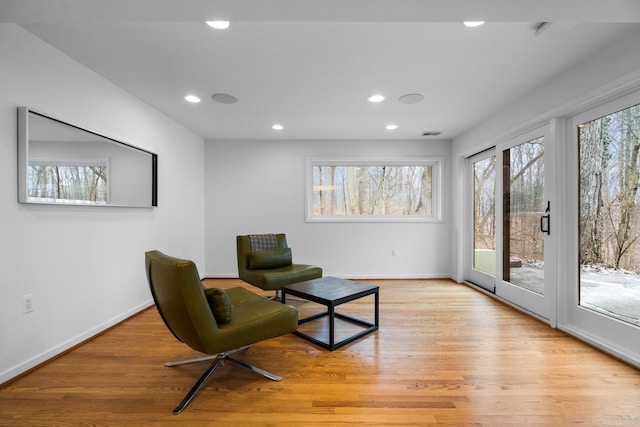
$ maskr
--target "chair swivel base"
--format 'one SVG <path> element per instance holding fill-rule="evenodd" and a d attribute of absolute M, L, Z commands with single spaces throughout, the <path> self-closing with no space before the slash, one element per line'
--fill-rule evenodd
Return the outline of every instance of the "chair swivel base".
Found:
<path fill-rule="evenodd" d="M 176 415 L 181 413 L 205 384 L 209 378 L 218 367 L 226 362 L 230 362 L 261 375 L 269 379 L 276 381 L 282 381 L 282 377 L 269 372 L 231 357 L 232 354 L 243 350 L 251 346 L 247 346 L 224 353 L 181 361 L 175 362 L 166 362 L 165 366 L 170 367 L 210 360 L 214 361 L 198 380 L 177 407 L 173 410 L 173 414 Z"/>

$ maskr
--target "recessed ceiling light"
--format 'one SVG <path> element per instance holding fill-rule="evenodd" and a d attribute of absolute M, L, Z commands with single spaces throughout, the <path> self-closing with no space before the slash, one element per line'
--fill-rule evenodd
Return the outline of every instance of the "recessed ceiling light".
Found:
<path fill-rule="evenodd" d="M 237 103 L 238 99 L 232 95 L 224 93 L 216 93 L 212 95 L 211 96 L 211 97 L 214 101 L 225 104 L 232 104 Z"/>
<path fill-rule="evenodd" d="M 218 30 L 224 30 L 230 27 L 230 22 L 228 21 L 221 20 L 217 20 L 215 21 L 206 21 L 206 24 L 211 27 Z"/>
<path fill-rule="evenodd" d="M 370 96 L 368 99 L 369 102 L 376 103 L 383 101 L 385 98 L 384 96 L 377 94 L 376 95 Z"/>
<path fill-rule="evenodd" d="M 384 127 L 388 130 L 394 130 L 398 128 L 399 127 L 395 124 L 389 124 Z"/>
<path fill-rule="evenodd" d="M 198 103 L 202 100 L 200 98 L 194 95 L 186 95 L 184 99 L 189 102 L 192 103 Z"/>
<path fill-rule="evenodd" d="M 415 93 L 411 93 L 413 94 L 407 94 L 402 96 L 397 100 L 401 103 L 406 104 L 410 104 L 417 103 L 423 100 L 424 98 L 425 97 L 421 94 Z"/>
<path fill-rule="evenodd" d="M 284 128 L 284 126 L 280 124 L 274 124 L 272 127 L 273 130 L 283 130 Z"/>
<path fill-rule="evenodd" d="M 486 21 L 465 21 L 463 24 L 467 27 L 471 28 L 480 26 L 486 23 L 484 22 Z"/>

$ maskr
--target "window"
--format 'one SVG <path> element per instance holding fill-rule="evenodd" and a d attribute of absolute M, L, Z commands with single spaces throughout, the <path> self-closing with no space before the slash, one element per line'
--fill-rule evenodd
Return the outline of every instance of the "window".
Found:
<path fill-rule="evenodd" d="M 48 203 L 52 202 L 63 203 L 105 204 L 109 203 L 108 172 L 108 160 L 76 161 L 67 161 L 33 160 L 29 162 L 28 175 L 28 201 Z"/>
<path fill-rule="evenodd" d="M 640 105 L 636 105 L 578 125 L 579 163 L 580 170 L 579 227 L 579 251 L 580 277 L 579 300 L 581 306 L 625 322 L 640 326 Z"/>
<path fill-rule="evenodd" d="M 409 158 L 405 159 L 350 160 L 307 159 L 307 221 L 441 221 L 441 212 L 442 158 Z"/>
<path fill-rule="evenodd" d="M 480 154 L 472 164 L 473 172 L 473 268 L 489 275 L 495 276 L 496 254 L 496 239 L 495 206 L 496 196 L 495 192 L 496 174 L 496 155 L 486 156 Z"/>
<path fill-rule="evenodd" d="M 503 280 L 540 295 L 544 294 L 544 234 L 542 230 L 541 219 L 545 214 L 545 200 L 544 191 L 545 175 L 544 164 L 545 138 L 542 136 L 511 147 L 503 151 L 503 214 Z"/>

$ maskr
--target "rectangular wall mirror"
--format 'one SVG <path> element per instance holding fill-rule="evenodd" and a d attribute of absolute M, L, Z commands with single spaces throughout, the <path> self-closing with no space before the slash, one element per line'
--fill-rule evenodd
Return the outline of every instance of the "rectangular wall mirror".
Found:
<path fill-rule="evenodd" d="M 18 107 L 18 202 L 23 203 L 103 206 L 134 207 L 157 207 L 157 155 L 125 143 L 42 114 L 24 107 Z"/>

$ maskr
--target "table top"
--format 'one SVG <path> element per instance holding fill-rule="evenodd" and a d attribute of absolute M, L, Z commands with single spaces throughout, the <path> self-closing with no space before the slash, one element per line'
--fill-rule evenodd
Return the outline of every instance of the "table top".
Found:
<path fill-rule="evenodd" d="M 335 303 L 345 299 L 351 300 L 377 292 L 379 286 L 328 276 L 320 278 L 283 286 L 283 292 L 298 296 L 314 301 L 329 303 Z"/>

